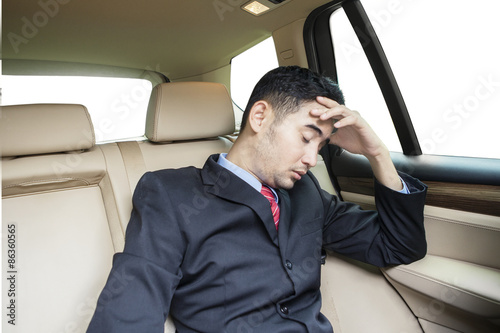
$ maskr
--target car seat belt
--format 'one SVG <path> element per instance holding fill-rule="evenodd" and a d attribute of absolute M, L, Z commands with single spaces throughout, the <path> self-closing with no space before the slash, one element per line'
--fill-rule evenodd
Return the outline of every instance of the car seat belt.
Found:
<path fill-rule="evenodd" d="M 343 199 L 341 193 L 341 189 L 336 176 L 333 172 L 332 170 L 331 161 L 331 155 L 332 157 L 331 149 L 335 150 L 334 151 L 334 156 L 339 156 L 343 153 L 343 149 L 337 146 L 331 147 L 331 145 L 326 144 L 320 151 L 320 155 L 322 156 L 325 163 L 326 168 L 333 186 L 339 199 L 343 201 Z"/>
<path fill-rule="evenodd" d="M 115 252 L 119 252 L 123 251 L 125 241 L 124 237 L 125 233 L 119 218 L 118 210 L 115 197 L 113 193 L 111 182 L 108 174 L 107 173 L 101 182 L 100 182 L 99 186 L 100 186 L 106 213 L 108 220 L 111 235 L 114 249 Z"/>
<path fill-rule="evenodd" d="M 147 171 L 144 159 L 141 150 L 137 141 L 128 141 L 126 142 L 118 142 L 117 144 L 121 152 L 127 174 L 130 188 L 132 195 L 138 182 L 144 173 Z"/>

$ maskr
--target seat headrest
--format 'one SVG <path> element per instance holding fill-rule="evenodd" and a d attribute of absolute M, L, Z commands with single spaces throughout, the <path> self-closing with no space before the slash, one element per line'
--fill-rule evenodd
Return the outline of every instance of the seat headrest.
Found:
<path fill-rule="evenodd" d="M 94 129 L 86 107 L 74 104 L 31 104 L 29 105 L 21 105 L 3 106 L 0 115 L 0 152 L 3 157 L 53 153 L 91 149 L 95 143 Z"/>
<path fill-rule="evenodd" d="M 190 140 L 216 137 L 222 135 L 232 134 L 235 128 L 234 123 L 234 116 L 231 99 L 224 85 L 218 83 L 200 82 L 179 82 L 175 83 L 166 83 L 158 85 L 153 89 L 149 103 L 146 122 L 146 136 L 150 141 L 155 142 Z"/>

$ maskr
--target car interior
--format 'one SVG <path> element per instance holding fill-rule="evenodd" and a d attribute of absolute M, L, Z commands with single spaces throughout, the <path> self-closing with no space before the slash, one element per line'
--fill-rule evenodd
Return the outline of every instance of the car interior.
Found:
<path fill-rule="evenodd" d="M 2 75 L 87 76 L 142 78 L 152 83 L 141 137 L 107 141 L 97 141 L 96 124 L 87 106 L 79 103 L 39 102 L 2 106 L 0 117 L 0 139 L 2 186 L 2 327 L 5 332 L 85 332 L 95 310 L 97 299 L 109 275 L 114 254 L 123 250 L 135 186 L 144 172 L 186 166 L 202 167 L 209 154 L 228 152 L 238 134 L 234 100 L 231 95 L 231 69 L 233 57 L 272 36 L 279 65 L 299 65 L 326 74 L 336 81 L 337 71 L 329 23 L 332 13 L 343 9 L 360 39 L 394 123 L 403 152 L 390 153 L 397 169 L 418 178 L 429 186 L 424 214 L 428 250 L 425 258 L 409 265 L 379 268 L 328 252 L 322 270 L 322 313 L 330 320 L 335 333 L 384 332 L 452 333 L 499 332 L 500 325 L 500 159 L 437 155 L 423 153 L 397 81 L 362 3 L 358 0 L 266 0 L 248 1 L 234 0 L 192 1 L 150 0 L 141 3 L 125 0 L 52 0 L 26 1 L 2 0 Z M 328 144 L 320 153 L 317 164 L 312 170 L 324 190 L 368 209 L 375 209 L 372 174 L 367 159 Z M 117 277 L 116 289 L 127 288 L 127 279 Z M 164 332 L 176 332 L 172 320 L 167 318 Z"/>

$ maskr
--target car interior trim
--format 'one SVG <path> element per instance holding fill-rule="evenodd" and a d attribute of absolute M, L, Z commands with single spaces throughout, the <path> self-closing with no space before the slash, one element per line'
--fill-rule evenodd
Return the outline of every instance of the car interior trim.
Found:
<path fill-rule="evenodd" d="M 413 156 L 423 154 L 405 103 L 398 85 L 384 51 L 372 25 L 360 1 L 358 0 L 349 0 L 344 3 L 343 7 L 348 18 L 361 44 L 374 73 L 388 108 L 403 150 L 405 155 Z"/>

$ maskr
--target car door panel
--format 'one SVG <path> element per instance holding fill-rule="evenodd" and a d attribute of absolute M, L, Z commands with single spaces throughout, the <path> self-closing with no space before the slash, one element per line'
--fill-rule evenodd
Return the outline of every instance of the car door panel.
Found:
<path fill-rule="evenodd" d="M 391 153 L 397 169 L 420 179 L 429 186 L 424 216 L 428 247 L 427 257 L 415 263 L 382 269 L 383 274 L 405 301 L 427 332 L 497 332 L 500 327 L 500 237 L 500 188 L 498 184 L 498 160 L 493 160 L 431 156 L 406 157 L 402 154 Z M 338 185 L 337 191 L 344 200 L 357 203 L 366 209 L 374 209 L 373 180 L 368 161 L 364 157 L 344 152 L 340 155 L 333 147 L 331 152 L 323 153 L 330 158 L 327 163 Z"/>

